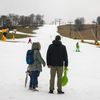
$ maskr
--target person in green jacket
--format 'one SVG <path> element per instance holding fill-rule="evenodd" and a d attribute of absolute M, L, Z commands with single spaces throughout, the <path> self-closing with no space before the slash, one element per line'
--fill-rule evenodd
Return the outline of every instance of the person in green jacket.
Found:
<path fill-rule="evenodd" d="M 76 52 L 80 52 L 80 48 L 79 43 L 78 41 L 76 44 Z"/>

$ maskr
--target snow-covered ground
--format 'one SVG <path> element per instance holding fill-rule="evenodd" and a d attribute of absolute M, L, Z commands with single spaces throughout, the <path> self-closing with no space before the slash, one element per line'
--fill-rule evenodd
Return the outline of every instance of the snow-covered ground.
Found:
<path fill-rule="evenodd" d="M 28 38 L 22 39 L 17 39 L 6 42 L 4 42 L 0 41 L 0 100 L 34 100 L 32 99 L 39 100 L 86 100 L 100 100 L 100 66 L 99 62 L 100 58 L 100 48 L 98 48 L 94 45 L 87 44 L 85 43 L 80 43 L 79 41 L 80 47 L 80 51 L 82 52 L 75 52 L 75 45 L 78 40 L 73 40 L 68 38 L 62 37 L 62 41 L 65 46 L 66 44 L 67 52 L 68 50 L 69 62 L 69 68 L 68 75 L 69 81 L 67 85 L 68 86 L 63 87 L 63 91 L 66 93 L 62 95 L 58 95 L 56 89 L 57 91 L 56 83 L 55 86 L 55 90 L 54 94 L 50 94 L 48 93 L 49 89 L 49 68 L 46 67 L 48 66 L 43 67 L 43 70 L 40 75 L 39 80 L 39 92 L 35 92 L 28 90 L 28 83 L 26 89 L 24 86 L 25 74 L 26 68 L 27 70 L 27 65 L 25 61 L 26 51 L 31 48 L 31 44 L 28 44 Z M 41 53 L 45 61 L 46 59 L 46 53 L 48 46 L 48 45 L 52 43 L 52 41 L 58 33 L 57 34 L 57 30 L 56 26 L 52 25 L 45 25 L 34 32 L 38 33 L 33 35 L 35 36 L 31 38 L 33 42 L 38 41 L 41 43 Z M 10 42 L 13 41 L 15 42 Z"/>

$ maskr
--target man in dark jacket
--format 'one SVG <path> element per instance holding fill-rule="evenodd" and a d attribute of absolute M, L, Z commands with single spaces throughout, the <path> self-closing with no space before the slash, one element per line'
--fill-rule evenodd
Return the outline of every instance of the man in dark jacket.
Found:
<path fill-rule="evenodd" d="M 47 57 L 46 58 L 48 67 L 50 68 L 50 89 L 49 93 L 53 93 L 54 89 L 54 86 L 55 76 L 57 72 L 57 84 L 58 90 L 57 88 L 58 94 L 63 94 L 64 92 L 62 90 L 61 80 L 63 71 L 63 67 L 64 65 L 66 70 L 67 69 L 68 63 L 68 57 L 66 47 L 62 44 L 61 39 L 61 38 L 58 34 L 55 38 L 55 39 L 49 47 L 47 51 Z"/>

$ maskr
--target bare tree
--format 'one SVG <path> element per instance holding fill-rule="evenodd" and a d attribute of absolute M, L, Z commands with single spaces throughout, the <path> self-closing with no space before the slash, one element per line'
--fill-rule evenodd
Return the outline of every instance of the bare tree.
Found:
<path fill-rule="evenodd" d="M 9 16 L 8 16 L 11 22 L 12 22 L 12 26 L 14 26 L 18 25 L 19 20 L 19 16 L 15 14 L 9 14 Z"/>
<path fill-rule="evenodd" d="M 38 26 L 41 26 L 39 25 L 43 24 L 43 16 L 42 16 L 38 14 L 37 16 L 36 14 L 36 19 L 35 19 Z"/>
<path fill-rule="evenodd" d="M 99 24 L 100 26 L 100 16 L 98 16 L 97 19 L 97 24 Z"/>
<path fill-rule="evenodd" d="M 80 31 L 84 30 L 84 22 L 85 22 L 83 17 L 81 18 L 77 18 L 75 21 L 75 29 L 76 31 Z"/>
<path fill-rule="evenodd" d="M 32 14 L 28 17 L 30 17 L 30 25 L 33 26 L 34 24 L 35 16 L 36 15 Z"/>

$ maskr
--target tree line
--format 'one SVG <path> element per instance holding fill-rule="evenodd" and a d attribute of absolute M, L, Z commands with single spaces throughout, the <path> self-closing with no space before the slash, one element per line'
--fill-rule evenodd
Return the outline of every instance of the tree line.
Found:
<path fill-rule="evenodd" d="M 85 23 L 85 21 L 84 17 L 79 17 L 81 18 L 77 18 L 74 20 L 75 26 L 75 31 L 81 31 L 85 29 L 84 27 Z M 100 25 L 100 17 L 99 15 L 95 21 L 92 21 L 93 24 Z"/>
<path fill-rule="evenodd" d="M 21 15 L 22 16 L 15 14 L 9 14 L 7 15 L 1 15 L 0 18 L 0 27 L 7 26 L 5 27 L 19 26 L 37 26 L 35 27 L 43 25 L 44 23 L 43 17 L 45 16 L 38 14 L 37 15 L 33 14 L 27 15 L 29 16 Z"/>

